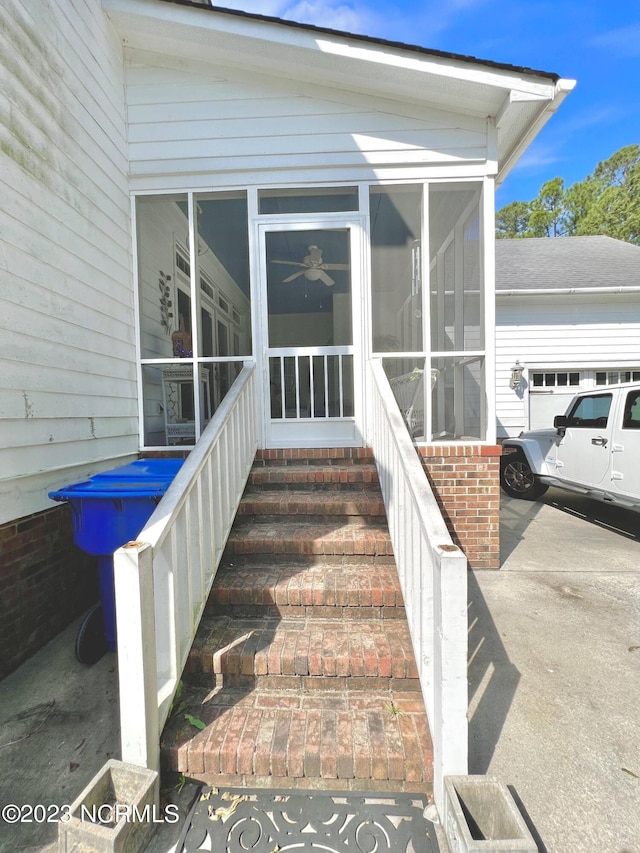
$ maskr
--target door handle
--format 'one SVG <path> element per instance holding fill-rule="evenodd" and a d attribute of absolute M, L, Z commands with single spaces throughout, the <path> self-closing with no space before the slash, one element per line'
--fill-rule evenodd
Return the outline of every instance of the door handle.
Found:
<path fill-rule="evenodd" d="M 602 437 L 598 437 L 596 438 L 592 438 L 591 441 L 592 444 L 598 446 L 606 447 L 608 440 L 607 438 Z"/>

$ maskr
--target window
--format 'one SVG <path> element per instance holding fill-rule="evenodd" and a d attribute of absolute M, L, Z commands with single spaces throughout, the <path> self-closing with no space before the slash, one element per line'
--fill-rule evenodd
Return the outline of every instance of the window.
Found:
<path fill-rule="evenodd" d="M 580 372 L 565 372 L 535 372 L 531 374 L 531 383 L 534 388 L 547 387 L 564 387 L 579 386 L 580 382 Z"/>
<path fill-rule="evenodd" d="M 214 300 L 214 290 L 211 284 L 202 276 L 200 279 L 200 286 L 201 290 L 210 300 Z"/>
<path fill-rule="evenodd" d="M 602 429 L 607 426 L 609 410 L 611 406 L 612 394 L 600 394 L 580 398 L 576 403 L 568 416 L 567 423 L 567 427 L 590 428 L 597 428 Z"/>
<path fill-rule="evenodd" d="M 184 273 L 188 279 L 190 275 L 190 264 L 188 260 L 183 253 L 181 249 L 176 249 L 176 268 L 180 270 Z"/>
<path fill-rule="evenodd" d="M 633 391 L 628 394 L 625 403 L 623 423 L 623 429 L 631 429 L 640 430 L 640 391 Z"/>
<path fill-rule="evenodd" d="M 610 370 L 608 371 L 596 371 L 595 385 L 600 386 L 640 381 L 640 370 Z"/>

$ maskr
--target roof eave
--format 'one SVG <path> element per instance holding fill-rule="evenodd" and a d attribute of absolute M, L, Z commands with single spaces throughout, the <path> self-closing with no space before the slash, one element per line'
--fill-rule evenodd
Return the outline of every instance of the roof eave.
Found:
<path fill-rule="evenodd" d="M 524 132 L 517 136 L 514 142 L 507 151 L 501 152 L 500 163 L 496 180 L 497 185 L 502 183 L 511 170 L 534 139 L 558 109 L 564 100 L 575 88 L 576 80 L 564 78 L 559 78 L 555 83 L 551 97 L 546 100 L 541 100 L 537 114 L 533 120 L 525 127 Z M 511 92 L 502 114 L 497 117 L 498 131 L 501 121 L 506 125 L 510 120 L 510 113 L 515 112 L 515 106 L 520 100 L 517 96 L 518 92 Z"/>
<path fill-rule="evenodd" d="M 104 9 L 126 46 L 212 62 L 212 55 L 221 65 L 247 67 L 248 63 L 257 71 L 345 89 L 358 93 L 486 119 L 495 129 L 494 150 L 488 155 L 501 182 L 522 153 L 576 83 L 548 73 L 405 45 L 246 13 L 201 6 L 188 0 L 101 0 Z"/>
<path fill-rule="evenodd" d="M 257 13 L 248 12 L 241 10 L 224 8 L 213 4 L 207 5 L 201 0 L 159 0 L 164 3 L 203 10 L 209 13 L 213 12 L 217 15 L 228 16 L 269 23 L 282 27 L 323 34 L 371 45 L 386 46 L 396 50 L 406 51 L 426 56 L 442 58 L 503 70 L 546 78 L 556 81 L 561 77 L 554 73 L 481 58 L 428 48 L 422 46 L 338 30 Z"/>

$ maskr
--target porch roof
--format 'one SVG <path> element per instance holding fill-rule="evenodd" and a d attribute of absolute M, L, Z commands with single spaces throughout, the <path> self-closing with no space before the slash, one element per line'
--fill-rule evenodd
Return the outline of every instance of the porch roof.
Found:
<path fill-rule="evenodd" d="M 411 104 L 414 108 L 428 108 L 482 117 L 496 123 L 497 181 L 501 181 L 576 83 L 550 73 L 323 28 L 245 12 L 217 8 L 188 0 L 101 0 L 104 9 L 125 47 L 155 52 L 316 83 Z"/>

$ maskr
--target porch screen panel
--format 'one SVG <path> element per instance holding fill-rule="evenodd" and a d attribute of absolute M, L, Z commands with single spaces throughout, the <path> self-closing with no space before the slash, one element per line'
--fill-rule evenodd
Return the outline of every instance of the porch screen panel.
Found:
<path fill-rule="evenodd" d="M 432 394 L 431 440 L 484 440 L 486 433 L 484 294 L 481 210 L 481 186 L 473 183 L 433 183 L 429 188 L 429 314 L 431 353 L 431 376 L 435 378 Z"/>
<path fill-rule="evenodd" d="M 180 443 L 194 444 L 195 433 L 190 275 L 188 198 L 186 194 L 136 197 L 136 216 L 138 277 L 139 333 L 142 364 L 143 446 L 161 446 Z"/>
<path fill-rule="evenodd" d="M 317 212 L 332 212 L 357 211 L 359 206 L 359 197 L 357 187 L 349 187 L 303 188 L 258 190 L 259 214 L 309 214 Z"/>
<path fill-rule="evenodd" d="M 435 184 L 430 186 L 429 201 L 430 288 L 431 351 L 451 351 L 480 350 L 484 348 L 484 331 L 482 319 L 484 310 L 483 293 L 480 216 L 480 189 L 466 184 Z"/>
<path fill-rule="evenodd" d="M 179 329 L 181 320 L 190 327 L 190 298 L 188 240 L 189 226 L 186 195 L 138 197 L 136 201 L 137 248 L 138 262 L 138 291 L 141 355 L 143 359 L 165 359 L 174 357 L 172 335 Z"/>
<path fill-rule="evenodd" d="M 421 185 L 370 188 L 372 317 L 373 352 L 418 352 L 423 350 L 421 258 L 422 208 L 423 189 Z"/>
<path fill-rule="evenodd" d="M 432 360 L 432 375 L 434 379 L 432 394 L 432 441 L 448 441 L 455 440 L 468 441 L 483 440 L 486 432 L 486 417 L 484 376 L 485 378 L 484 358 L 473 356 L 466 358 L 458 355 L 450 358 L 437 358 Z"/>
<path fill-rule="evenodd" d="M 431 381 L 430 375 L 427 373 L 427 382 L 425 386 L 425 368 L 426 358 L 383 358 L 382 363 L 398 406 L 411 436 L 419 440 L 424 438 L 425 418 L 425 401 Z"/>
<path fill-rule="evenodd" d="M 137 232 L 139 331 L 142 368 L 143 442 L 144 447 L 194 444 L 241 370 L 244 357 L 252 355 L 251 339 L 247 203 L 245 192 L 203 194 L 192 197 L 186 193 L 136 197 L 136 226 Z M 194 232 L 195 252 L 190 251 L 190 230 Z"/>
<path fill-rule="evenodd" d="M 211 412 L 216 411 L 242 367 L 242 359 L 230 360 L 232 356 L 250 356 L 252 352 L 248 236 L 248 214 L 246 192 L 220 192 L 194 195 L 196 235 L 195 245 L 196 293 L 198 326 L 196 342 L 200 369 L 207 372 L 209 379 L 207 386 Z"/>
<path fill-rule="evenodd" d="M 470 213 L 463 225 L 463 349 L 468 350 L 479 350 L 485 348 L 483 319 L 484 313 L 484 283 L 482 275 L 482 261 L 479 198 L 479 193 L 472 203 Z"/>

